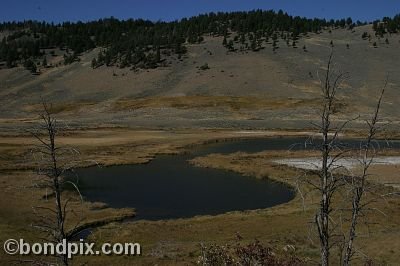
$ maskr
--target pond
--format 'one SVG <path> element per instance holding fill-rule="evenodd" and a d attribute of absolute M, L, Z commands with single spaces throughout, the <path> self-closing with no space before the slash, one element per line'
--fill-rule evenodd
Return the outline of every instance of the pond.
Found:
<path fill-rule="evenodd" d="M 304 143 L 305 138 L 267 138 L 263 139 L 252 139 L 227 142 L 222 142 L 190 147 L 188 153 L 176 155 L 157 155 L 153 160 L 146 164 L 112 166 L 108 167 L 92 167 L 77 169 L 77 173 L 79 177 L 79 187 L 86 200 L 105 202 L 111 207 L 118 208 L 127 207 L 136 209 L 137 213 L 135 220 L 145 219 L 150 220 L 185 218 L 201 215 L 214 215 L 234 211 L 252 210 L 270 207 L 290 201 L 295 195 L 294 191 L 288 186 L 268 180 L 260 180 L 250 177 L 246 177 L 234 172 L 215 169 L 195 167 L 187 162 L 192 158 L 213 153 L 219 153 L 226 154 L 239 151 L 248 152 L 259 152 L 265 150 L 272 150 L 305 149 L 302 145 L 291 147 L 296 143 Z"/>

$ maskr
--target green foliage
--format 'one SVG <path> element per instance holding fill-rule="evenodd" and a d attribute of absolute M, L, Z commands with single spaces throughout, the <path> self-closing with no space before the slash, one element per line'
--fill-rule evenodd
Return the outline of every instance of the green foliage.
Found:
<path fill-rule="evenodd" d="M 35 62 L 33 60 L 29 59 L 27 59 L 24 63 L 24 67 L 28 70 L 32 72 L 30 73 L 35 73 L 37 72 L 37 68 Z"/>
<path fill-rule="evenodd" d="M 362 39 L 367 39 L 371 36 L 366 32 L 363 32 L 362 37 Z"/>
<path fill-rule="evenodd" d="M 203 64 L 201 67 L 200 65 L 200 70 L 204 70 L 202 71 L 210 69 L 209 65 L 207 64 L 209 63 L 207 63 Z"/>
<path fill-rule="evenodd" d="M 378 36 L 382 37 L 387 33 L 397 33 L 400 29 L 400 14 L 397 15 L 392 18 L 386 17 L 385 17 L 381 20 L 377 20 L 373 22 L 373 30 L 375 31 L 375 35 Z"/>
<path fill-rule="evenodd" d="M 245 36 L 242 32 L 242 34 L 240 34 L 240 42 L 241 44 L 245 44 L 246 40 Z"/>
<path fill-rule="evenodd" d="M 67 65 L 80 60 L 75 52 L 71 53 L 73 54 L 64 54 L 64 65 Z"/>
<path fill-rule="evenodd" d="M 176 54 L 180 59 L 187 50 L 185 44 L 190 43 L 199 43 L 204 40 L 203 35 L 218 36 L 224 36 L 224 45 L 231 50 L 235 50 L 227 39 L 231 33 L 236 33 L 235 42 L 240 41 L 242 47 L 256 51 L 262 48 L 263 41 L 276 33 L 280 33 L 281 37 L 288 33 L 296 41 L 300 35 L 310 32 L 318 33 L 325 27 L 344 27 L 352 22 L 351 18 L 339 20 L 311 19 L 290 16 L 282 11 L 276 12 L 272 10 L 256 10 L 247 12 L 222 12 L 205 14 L 170 22 L 155 22 L 139 19 L 118 20 L 112 17 L 89 22 L 66 22 L 58 24 L 34 21 L 12 22 L 5 22 L 0 24 L 0 31 L 8 30 L 14 33 L 4 39 L 0 44 L 0 61 L 6 61 L 9 67 L 15 66 L 19 61 L 34 58 L 41 57 L 41 49 L 59 48 L 68 50 L 73 54 L 65 57 L 67 64 L 78 60 L 78 55 L 99 46 L 104 49 L 96 58 L 97 65 L 104 65 L 155 67 L 161 61 L 160 52 L 165 51 Z M 249 44 L 245 41 L 248 36 Z"/>
<path fill-rule="evenodd" d="M 91 64 L 91 65 L 93 69 L 97 68 L 98 65 L 97 60 L 96 58 L 93 58 Z"/>
<path fill-rule="evenodd" d="M 386 32 L 386 28 L 384 23 L 383 23 L 378 20 L 377 20 L 373 22 L 373 30 L 375 31 L 375 35 L 378 36 L 383 37 Z"/>
<path fill-rule="evenodd" d="M 234 44 L 233 40 L 229 40 L 228 44 L 226 46 L 229 50 L 230 51 L 234 51 L 235 50 L 234 45 Z"/>
<path fill-rule="evenodd" d="M 257 46 L 257 40 L 254 38 L 252 38 L 251 43 L 251 50 L 254 51 L 258 51 Z"/>
<path fill-rule="evenodd" d="M 226 36 L 224 36 L 222 44 L 223 46 L 227 46 L 227 40 Z"/>
<path fill-rule="evenodd" d="M 349 27 L 353 25 L 353 22 L 351 18 L 349 17 L 346 19 L 346 23 Z"/>
<path fill-rule="evenodd" d="M 43 57 L 42 65 L 43 67 L 47 67 L 47 65 L 48 65 L 46 56 Z"/>
<path fill-rule="evenodd" d="M 156 61 L 155 59 L 156 63 L 159 63 L 161 60 L 161 51 L 159 45 L 156 49 Z"/>

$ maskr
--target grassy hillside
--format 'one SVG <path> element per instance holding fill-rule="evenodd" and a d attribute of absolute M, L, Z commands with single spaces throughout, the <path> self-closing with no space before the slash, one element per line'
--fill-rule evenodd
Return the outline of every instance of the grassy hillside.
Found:
<path fill-rule="evenodd" d="M 62 58 L 60 51 L 56 51 L 51 59 L 55 66 L 51 68 L 40 68 L 41 75 L 33 75 L 22 67 L 0 70 L 0 124 L 6 131 L 18 125 L 24 125 L 35 115 L 41 98 L 54 104 L 61 117 L 70 122 L 85 126 L 112 125 L 124 125 L 138 127 L 225 127 L 252 128 L 279 128 L 308 127 L 310 119 L 315 118 L 315 113 L 313 109 L 318 102 L 319 92 L 319 80 L 323 75 L 323 70 L 330 52 L 333 48 L 335 66 L 338 71 L 348 72 L 348 78 L 342 91 L 343 103 L 342 109 L 346 115 L 361 114 L 369 107 L 373 105 L 380 89 L 388 76 L 388 88 L 383 109 L 387 118 L 397 121 L 399 116 L 397 105 L 399 100 L 397 91 L 400 81 L 397 73 L 400 63 L 397 59 L 400 36 L 396 34 L 387 35 L 388 43 L 383 38 L 375 37 L 371 24 L 352 29 L 337 29 L 316 34 L 312 33 L 299 39 L 295 48 L 279 38 L 277 42 L 278 49 L 273 51 L 272 41 L 263 44 L 263 48 L 257 52 L 249 51 L 230 52 L 222 45 L 223 37 L 204 36 L 204 40 L 199 44 L 187 44 L 188 51 L 181 59 L 177 54 L 167 58 L 167 66 L 154 69 L 138 69 L 134 71 L 126 68 L 100 66 L 94 70 L 91 66 L 91 60 L 98 53 L 99 47 L 79 56 L 81 61 L 66 65 L 61 64 Z M 361 38 L 365 31 L 372 36 L 370 40 Z"/>

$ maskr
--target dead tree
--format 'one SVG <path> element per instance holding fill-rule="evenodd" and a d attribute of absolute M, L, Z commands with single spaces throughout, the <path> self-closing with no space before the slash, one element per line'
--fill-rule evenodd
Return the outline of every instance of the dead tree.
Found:
<path fill-rule="evenodd" d="M 378 100 L 378 102 L 375 111 L 371 120 L 367 121 L 368 129 L 368 134 L 364 143 L 361 148 L 362 158 L 360 159 L 361 167 L 361 174 L 352 176 L 350 181 L 351 193 L 351 204 L 352 202 L 351 213 L 350 228 L 347 236 L 344 236 L 345 242 L 345 252 L 343 260 L 343 265 L 345 266 L 349 265 L 352 257 L 354 253 L 353 248 L 354 239 L 356 238 L 356 229 L 360 214 L 368 204 L 362 204 L 363 197 L 367 188 L 368 171 L 373 161 L 375 154 L 375 148 L 373 144 L 377 132 L 380 128 L 378 125 L 379 117 L 379 113 L 387 81 Z"/>
<path fill-rule="evenodd" d="M 319 209 L 315 216 L 315 223 L 317 226 L 320 245 L 321 265 L 329 265 L 330 250 L 332 246 L 331 239 L 333 230 L 331 227 L 330 214 L 332 211 L 332 200 L 335 193 L 343 184 L 342 179 L 334 173 L 337 168 L 335 163 L 338 159 L 342 158 L 345 152 L 340 150 L 337 141 L 339 134 L 348 122 L 343 123 L 339 126 L 333 125 L 332 120 L 332 116 L 336 111 L 337 97 L 337 93 L 340 88 L 341 84 L 346 77 L 346 73 L 335 74 L 332 70 L 332 59 L 333 53 L 329 58 L 323 84 L 321 84 L 323 101 L 322 105 L 321 120 L 320 124 L 314 124 L 322 136 L 322 142 L 318 147 L 321 153 L 322 163 L 320 170 L 317 173 L 319 177 L 319 182 L 316 186 L 320 193 L 320 202 Z"/>
<path fill-rule="evenodd" d="M 70 181 L 63 180 L 66 172 L 72 169 L 74 158 L 78 153 L 75 149 L 58 146 L 56 140 L 60 128 L 56 119 L 52 116 L 51 109 L 46 103 L 43 103 L 43 112 L 41 115 L 42 122 L 40 126 L 27 131 L 40 143 L 32 150 L 37 168 L 37 175 L 39 178 L 37 186 L 51 191 L 50 197 L 54 197 L 55 203 L 54 207 L 42 206 L 38 206 L 32 207 L 39 219 L 34 226 L 47 234 L 44 239 L 56 244 L 65 241 L 70 242 L 70 237 L 66 229 L 66 221 L 68 204 L 72 198 L 63 199 L 63 188 L 66 182 L 71 183 L 77 190 L 77 187 Z M 68 265 L 68 258 L 66 253 L 58 256 L 60 261 L 65 265 Z"/>
<path fill-rule="evenodd" d="M 373 161 L 373 157 L 370 156 L 371 144 L 376 136 L 378 116 L 382 98 L 383 92 L 382 93 L 372 119 L 368 124 L 369 128 L 369 132 L 362 149 L 364 155 L 362 161 L 362 175 L 350 177 L 351 182 L 349 182 L 349 171 L 338 161 L 348 159 L 353 156 L 353 149 L 340 142 L 339 136 L 350 122 L 359 118 L 357 117 L 336 123 L 333 116 L 338 110 L 338 103 L 337 93 L 347 76 L 347 73 L 338 73 L 333 70 L 332 63 L 333 54 L 331 53 L 328 62 L 325 74 L 324 79 L 321 83 L 322 95 L 322 108 L 320 116 L 320 123 L 312 123 L 322 138 L 316 145 L 312 144 L 319 150 L 321 158 L 321 164 L 315 168 L 319 169 L 315 172 L 318 177 L 318 181 L 311 179 L 307 179 L 307 184 L 311 185 L 319 194 L 319 206 L 314 218 L 320 245 L 320 253 L 321 265 L 328 266 L 330 262 L 331 249 L 335 246 L 343 243 L 343 239 L 345 239 L 345 253 L 342 263 L 347 266 L 353 253 L 353 242 L 356 236 L 356 227 L 359 215 L 362 207 L 361 202 L 365 188 L 365 184 L 368 170 Z M 334 206 L 333 201 L 335 197 L 346 187 L 351 187 L 351 200 L 352 206 L 350 209 L 352 216 L 350 219 L 351 223 L 348 235 L 340 233 L 338 229 L 339 224 L 332 213 L 340 212 L 340 208 Z"/>

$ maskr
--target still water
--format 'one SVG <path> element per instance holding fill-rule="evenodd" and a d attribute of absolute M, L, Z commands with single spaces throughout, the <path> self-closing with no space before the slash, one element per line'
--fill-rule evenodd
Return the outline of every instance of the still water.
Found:
<path fill-rule="evenodd" d="M 213 215 L 227 212 L 267 208 L 290 201 L 295 195 L 292 189 L 282 184 L 273 182 L 269 180 L 260 180 L 250 177 L 246 177 L 230 171 L 196 167 L 186 162 L 195 157 L 215 153 L 225 154 L 240 151 L 252 153 L 267 150 L 273 150 L 304 149 L 304 145 L 293 146 L 293 144 L 304 144 L 306 138 L 265 138 L 216 143 L 191 147 L 188 153 L 176 155 L 158 155 L 150 163 L 137 165 L 126 165 L 106 167 L 93 167 L 77 169 L 79 180 L 79 187 L 86 200 L 104 202 L 115 208 L 128 207 L 136 209 L 137 213 L 135 220 L 139 219 L 152 220 L 181 218 L 192 217 L 198 215 Z"/>

